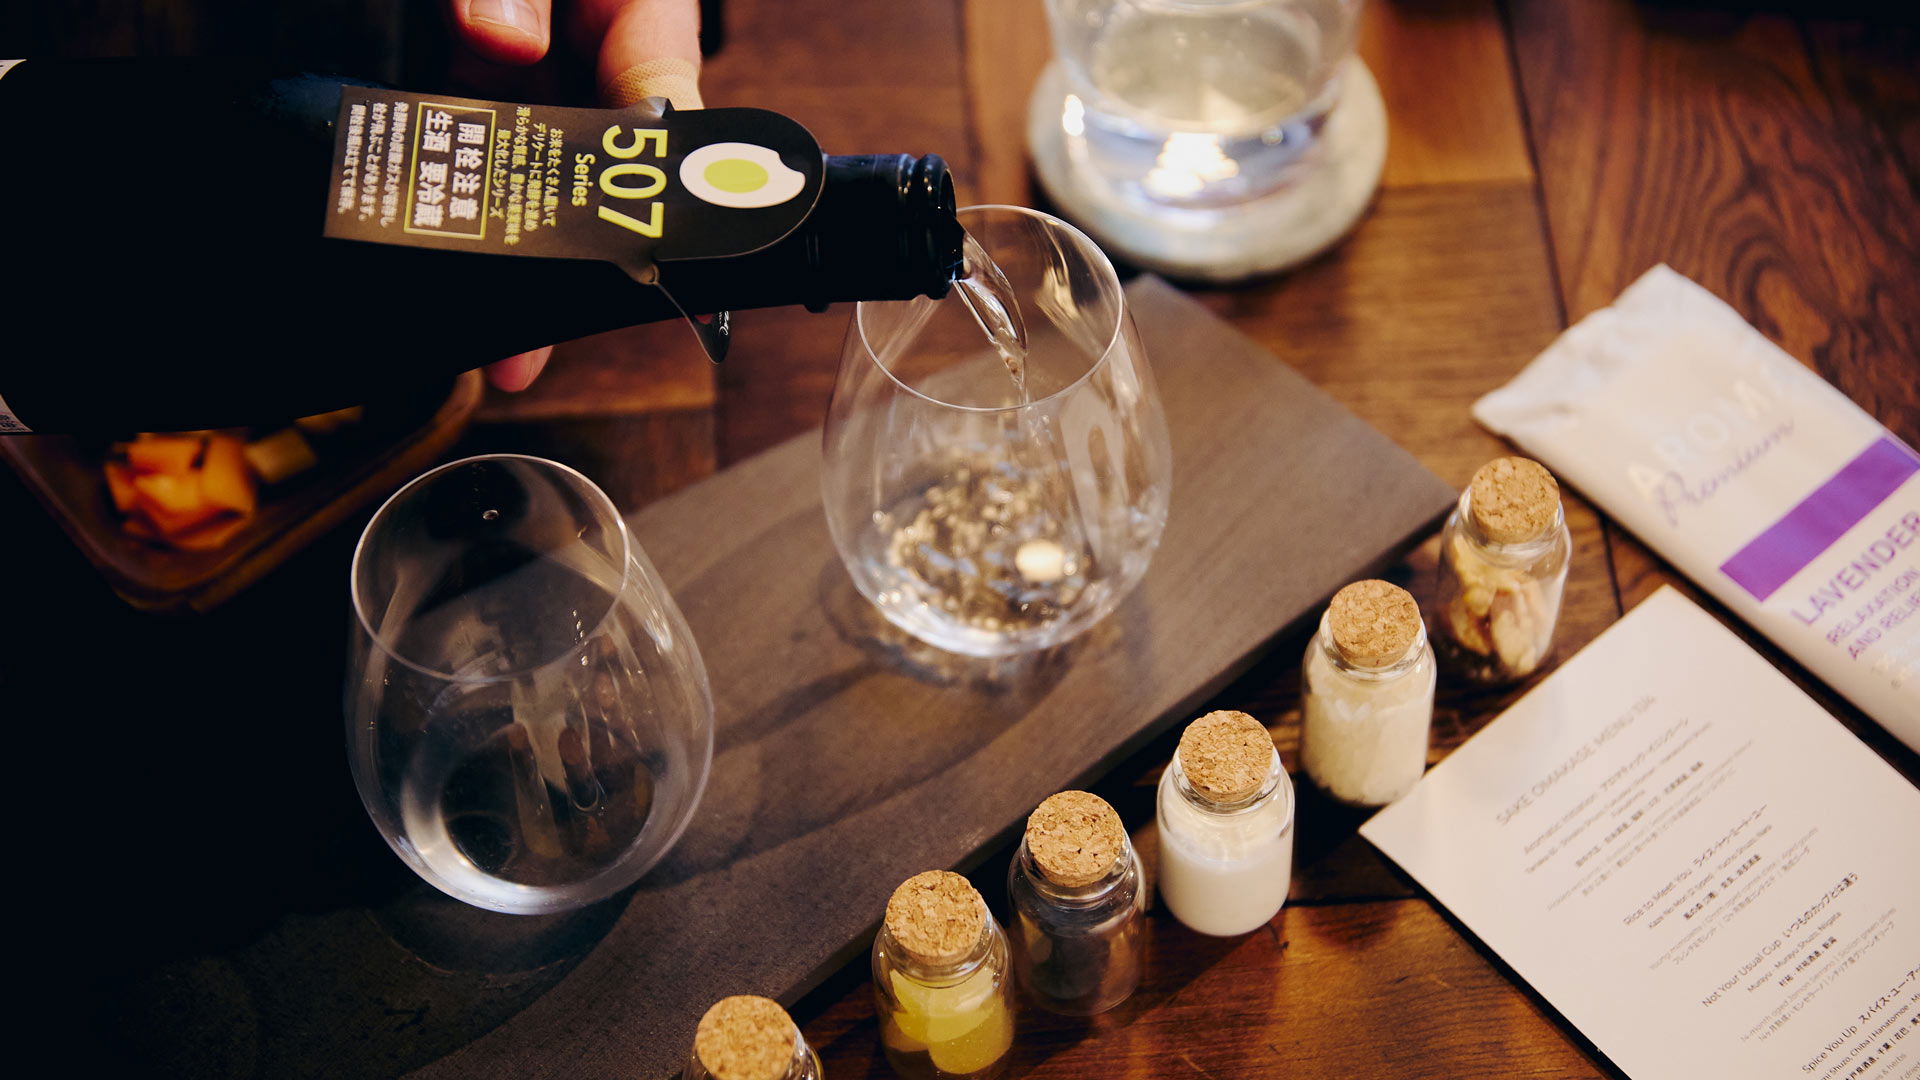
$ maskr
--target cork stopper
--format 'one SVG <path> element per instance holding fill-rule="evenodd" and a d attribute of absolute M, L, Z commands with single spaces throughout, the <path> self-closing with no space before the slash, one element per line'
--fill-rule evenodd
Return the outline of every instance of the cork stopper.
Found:
<path fill-rule="evenodd" d="M 1070 790 L 1058 793 L 1043 801 L 1028 819 L 1025 836 L 1028 853 L 1043 876 L 1057 886 L 1079 889 L 1105 878 L 1125 849 L 1126 835 L 1119 816 L 1106 801 L 1090 793 Z"/>
<path fill-rule="evenodd" d="M 951 965 L 965 958 L 980 939 L 986 916 L 985 901 L 964 876 L 949 871 L 937 870 L 920 873 L 906 880 L 893 893 L 886 906 L 885 925 L 890 935 L 913 960 L 929 966 Z"/>
<path fill-rule="evenodd" d="M 709 1008 L 698 1024 L 693 1049 L 702 1066 L 717 1080 L 781 1080 L 787 1073 L 795 1052 L 797 1029 L 785 1010 L 775 1001 L 756 995 L 736 995 L 721 999 Z"/>
<path fill-rule="evenodd" d="M 1216 802 L 1237 802 L 1256 794 L 1265 784 L 1275 752 L 1271 736 L 1259 722 L 1246 713 L 1235 711 L 1214 711 L 1190 723 L 1180 739 L 1177 755 L 1186 778 L 1195 789 Z"/>
<path fill-rule="evenodd" d="M 1328 609 L 1326 624 L 1336 649 L 1347 663 L 1361 667 L 1375 668 L 1389 666 L 1403 658 L 1418 636 L 1421 620 L 1416 601 L 1406 590 L 1384 581 L 1371 579 L 1350 583 L 1335 594 Z"/>
<path fill-rule="evenodd" d="M 1532 460 L 1516 457 L 1504 457 L 1489 462 L 1476 471 L 1470 483 L 1470 512 L 1474 527 L 1491 542 L 1499 544 L 1523 543 L 1541 536 L 1552 526 L 1560 506 L 1557 483 L 1547 469 Z"/>

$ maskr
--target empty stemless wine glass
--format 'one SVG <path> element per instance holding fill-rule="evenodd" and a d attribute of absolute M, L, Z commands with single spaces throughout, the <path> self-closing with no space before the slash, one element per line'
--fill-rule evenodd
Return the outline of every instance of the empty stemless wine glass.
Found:
<path fill-rule="evenodd" d="M 945 299 L 859 303 L 849 328 L 824 435 L 823 501 L 834 542 L 857 587 L 888 620 L 932 645 L 971 656 L 1000 656 L 1056 645 L 1087 629 L 1115 608 L 1141 579 L 1164 531 L 1170 487 L 1170 448 L 1162 406 L 1115 272 L 1099 248 L 1071 226 L 1043 213 L 1019 207 L 989 206 L 962 209 L 970 273 Z"/>
<path fill-rule="evenodd" d="M 705 668 L 681 613 L 606 494 L 574 469 L 532 456 L 489 455 L 449 463 L 416 478 L 386 501 L 367 526 L 354 556 L 350 582 L 355 613 L 345 694 L 350 760 L 362 801 L 391 848 L 428 882 L 461 901 L 497 911 L 528 914 L 578 908 L 631 884 L 663 856 L 686 827 L 706 783 L 713 745 L 713 704 Z"/>

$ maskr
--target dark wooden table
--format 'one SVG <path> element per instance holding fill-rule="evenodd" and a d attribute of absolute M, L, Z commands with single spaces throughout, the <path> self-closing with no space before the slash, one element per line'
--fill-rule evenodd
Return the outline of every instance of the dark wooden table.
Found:
<path fill-rule="evenodd" d="M 1468 403 L 1512 375 L 1566 324 L 1605 304 L 1649 265 L 1664 261 L 1709 287 L 1910 442 L 1920 444 L 1920 35 L 1912 24 L 1836 19 L 1863 5 L 1373 0 L 1359 45 L 1382 85 L 1392 123 L 1384 185 L 1366 221 L 1338 250 L 1278 280 L 1195 294 L 1457 485 L 1504 446 L 1470 422 Z M 159 621 L 122 611 L 11 480 L 0 480 L 10 596 L 0 636 L 0 710 L 15 733 L 17 878 L 53 897 L 27 952 L 44 969 L 54 1012 L 88 1022 L 90 1050 L 153 1070 L 229 1076 L 217 1067 L 142 1054 L 168 1013 L 120 1014 L 114 978 L 312 927 L 404 877 L 360 813 L 340 762 L 337 689 L 345 633 L 344 561 L 364 514 L 212 617 Z M 1156 914 L 1147 982 L 1127 1006 L 1086 1024 L 1024 1014 L 1014 1070 L 1031 1076 L 1613 1076 L 1618 1072 L 1528 988 L 1354 834 L 1357 817 L 1307 805 L 1291 903 L 1265 930 L 1230 942 L 1202 938 Z M 830 150 L 940 152 L 961 176 L 962 202 L 1033 202 L 1023 149 L 1025 97 L 1048 49 L 1040 0 L 729 0 L 726 43 L 702 79 L 711 104 L 767 104 L 800 118 Z M 553 456 L 582 468 L 629 511 L 821 421 L 846 315 L 779 311 L 741 317 L 733 357 L 717 371 L 699 357 L 685 328 L 661 324 L 569 344 L 531 392 L 489 397 L 460 451 L 512 450 Z M 1564 659 L 1664 582 L 1720 610 L 1576 494 L 1568 501 L 1576 551 L 1558 643 Z M 176 4 L 143 2 L 135 19 L 15 13 L 37 50 L 152 52 L 279 33 L 250 6 L 184 21 Z M 863 963 L 856 963 L 794 1008 L 833 1077 L 885 1076 Z M 1299 631 L 1217 701 L 1269 724 L 1288 766 L 1297 764 Z M 1117 770 L 1101 786 L 1152 852 L 1151 799 L 1164 742 Z M 1442 758 L 1513 698 L 1443 685 L 1431 759 Z M 1907 776 L 1920 782 L 1920 761 L 1771 647 L 1747 636 Z M 285 1074 L 377 1075 L 338 1031 L 339 1061 L 280 1062 Z M 1423 599 L 1431 594 L 1432 544 L 1394 572 Z M 398 21 L 381 4 L 331 3 L 333 14 Z M 991 898 L 1004 862 L 976 872 Z M 539 994 L 537 974 L 504 1007 Z"/>

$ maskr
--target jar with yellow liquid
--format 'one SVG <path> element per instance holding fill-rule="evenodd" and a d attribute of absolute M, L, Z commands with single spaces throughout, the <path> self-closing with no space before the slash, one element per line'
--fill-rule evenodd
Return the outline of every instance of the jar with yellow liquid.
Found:
<path fill-rule="evenodd" d="M 948 871 L 928 871 L 908 879 L 892 893 L 872 954 L 873 980 L 885 1054 L 902 1080 L 988 1080 L 1002 1073 L 1013 1037 L 1013 985 L 1010 976 L 1008 940 L 976 889 L 962 876 Z"/>

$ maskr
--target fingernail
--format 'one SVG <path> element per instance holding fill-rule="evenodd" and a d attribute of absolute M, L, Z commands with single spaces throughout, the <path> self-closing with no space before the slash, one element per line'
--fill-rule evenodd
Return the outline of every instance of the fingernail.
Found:
<path fill-rule="evenodd" d="M 495 388 L 505 392 L 514 393 L 525 389 L 531 382 L 531 378 L 527 370 L 528 362 L 524 356 L 516 356 L 489 366 L 486 370 L 488 380 Z"/>
<path fill-rule="evenodd" d="M 520 30 L 530 34 L 538 34 L 537 20 L 530 5 L 521 0 L 471 0 L 468 10 L 470 20 L 488 22 Z"/>

